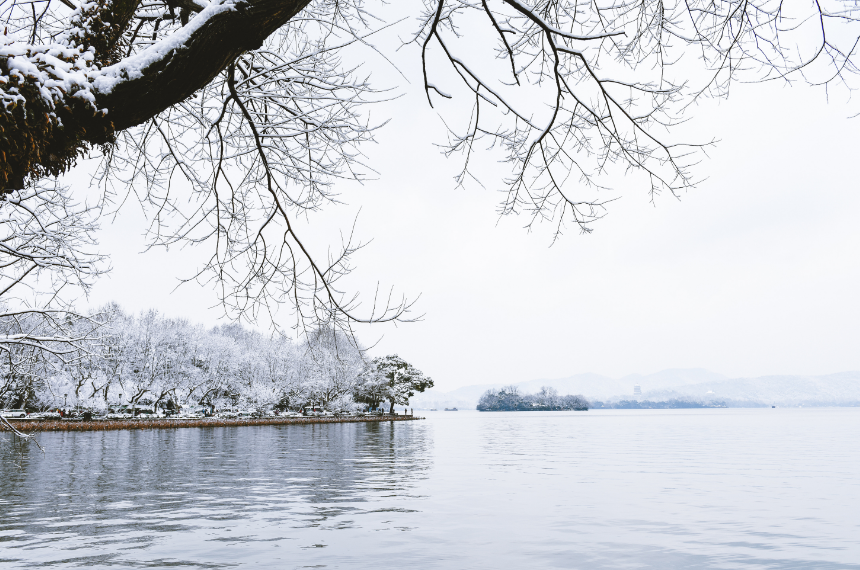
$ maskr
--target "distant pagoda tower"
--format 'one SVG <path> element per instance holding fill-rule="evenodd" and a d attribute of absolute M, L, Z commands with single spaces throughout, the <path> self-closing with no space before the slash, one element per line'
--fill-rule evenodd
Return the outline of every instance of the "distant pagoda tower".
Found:
<path fill-rule="evenodd" d="M 640 385 L 636 384 L 635 383 L 633 390 L 633 395 L 636 396 L 640 396 L 641 394 L 641 389 Z"/>

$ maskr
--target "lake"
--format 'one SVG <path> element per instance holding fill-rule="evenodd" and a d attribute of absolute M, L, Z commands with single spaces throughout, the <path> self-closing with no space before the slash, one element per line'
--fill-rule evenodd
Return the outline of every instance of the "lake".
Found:
<path fill-rule="evenodd" d="M 0 442 L 0 562 L 3 568 L 387 568 L 409 566 L 424 569 L 518 568 L 677 568 L 860 569 L 860 408 L 807 409 L 605 410 L 582 412 L 424 412 L 427 420 L 406 422 L 42 434 L 40 441 L 45 451 L 7 439 Z"/>

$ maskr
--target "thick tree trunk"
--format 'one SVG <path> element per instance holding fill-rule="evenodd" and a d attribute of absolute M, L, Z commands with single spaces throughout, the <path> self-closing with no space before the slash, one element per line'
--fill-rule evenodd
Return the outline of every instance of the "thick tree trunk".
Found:
<path fill-rule="evenodd" d="M 44 90 L 35 77 L 25 77 L 9 72 L 6 58 L 0 57 L 0 89 L 24 101 L 0 109 L 0 195 L 21 188 L 27 178 L 56 175 L 66 171 L 80 154 L 92 145 L 112 142 L 115 133 L 142 123 L 168 108 L 186 99 L 210 82 L 242 53 L 259 48 L 266 39 L 303 9 L 311 0 L 214 0 L 186 26 L 140 53 L 103 68 L 90 89 L 95 98 L 94 104 L 72 93 L 53 92 L 54 101 L 44 100 Z M 138 0 L 114 0 L 88 21 L 95 22 L 99 29 L 90 31 L 75 27 L 75 40 L 96 47 L 96 62 L 103 65 L 116 60 L 117 29 L 128 25 L 130 16 L 138 4 Z"/>
<path fill-rule="evenodd" d="M 242 53 L 259 48 L 268 37 L 284 25 L 308 4 L 310 0 L 244 0 L 233 4 L 233 9 L 217 11 L 214 6 L 202 12 L 177 34 L 187 33 L 184 29 L 193 30 L 180 45 L 172 47 L 171 40 L 176 41 L 175 34 L 163 40 L 160 51 L 158 44 L 146 52 L 159 55 L 156 59 L 140 70 L 140 75 L 122 80 L 108 91 L 96 93 L 97 107 L 108 109 L 108 116 L 115 130 L 120 131 L 142 123 L 171 106 L 189 97 L 210 82 Z M 140 58 L 131 57 L 129 61 L 121 61 L 105 71 L 119 75 L 134 73 L 134 66 Z M 217 13 L 210 16 L 209 9 Z"/>

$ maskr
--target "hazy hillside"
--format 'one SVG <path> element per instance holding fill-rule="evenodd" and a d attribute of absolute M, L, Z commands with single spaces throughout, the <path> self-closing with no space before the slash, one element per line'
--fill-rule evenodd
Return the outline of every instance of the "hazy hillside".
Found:
<path fill-rule="evenodd" d="M 633 395 L 634 385 L 639 384 L 643 392 L 650 390 L 665 389 L 679 386 L 727 380 L 724 376 L 701 369 L 670 369 L 649 375 L 629 375 L 617 380 L 595 374 L 583 374 L 560 379 L 541 379 L 522 382 L 515 385 L 527 392 L 536 392 L 543 386 L 551 386 L 557 389 L 561 394 L 581 394 L 593 399 L 608 398 L 619 395 Z"/>
<path fill-rule="evenodd" d="M 668 389 L 643 391 L 643 398 L 654 400 L 664 400 L 674 398 L 707 399 L 728 399 L 742 401 L 755 401 L 767 404 L 785 406 L 810 405 L 860 405 L 860 372 L 846 372 L 823 376 L 768 376 L 756 378 L 746 378 L 707 382 L 675 387 Z"/>
<path fill-rule="evenodd" d="M 633 398 L 633 386 L 639 384 L 643 394 L 635 399 L 662 401 L 674 399 L 686 399 L 698 401 L 724 400 L 738 406 L 746 403 L 762 405 L 797 406 L 860 405 L 860 371 L 818 376 L 767 376 L 756 378 L 739 378 L 733 379 L 701 369 L 670 369 L 649 375 L 631 375 L 616 379 L 594 374 L 583 374 L 557 379 L 538 379 L 514 384 L 524 392 L 536 392 L 543 386 L 552 386 L 561 394 L 580 394 L 591 400 L 616 401 Z M 474 409 L 480 396 L 489 388 L 500 388 L 503 383 L 466 386 L 449 392 L 430 391 L 415 397 L 412 403 L 417 408 L 434 408 L 457 407 L 463 409 Z"/>

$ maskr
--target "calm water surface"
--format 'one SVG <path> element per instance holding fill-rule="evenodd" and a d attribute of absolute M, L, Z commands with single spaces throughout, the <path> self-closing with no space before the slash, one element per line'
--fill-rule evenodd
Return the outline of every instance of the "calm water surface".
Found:
<path fill-rule="evenodd" d="M 3 568 L 310 568 L 539 568 L 677 568 L 860 569 L 860 409 L 765 409 L 761 410 L 669 410 L 526 413 L 428 412 L 426 421 L 379 424 L 354 424 L 43 434 L 40 440 L 47 453 L 9 441 L 0 442 L 0 563 Z"/>

